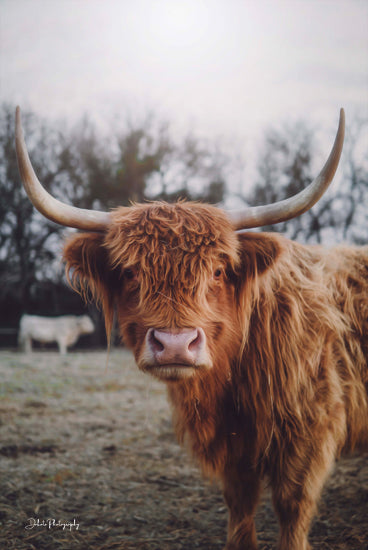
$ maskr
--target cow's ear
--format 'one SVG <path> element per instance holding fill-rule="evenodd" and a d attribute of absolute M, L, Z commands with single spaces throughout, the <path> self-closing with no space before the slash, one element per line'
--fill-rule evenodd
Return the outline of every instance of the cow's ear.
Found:
<path fill-rule="evenodd" d="M 272 266 L 277 259 L 281 251 L 280 236 L 270 233 L 250 233 L 242 233 L 238 234 L 240 265 L 238 270 L 240 277 L 244 276 L 248 278 L 263 274 L 268 269 Z"/>
<path fill-rule="evenodd" d="M 73 288 L 79 291 L 84 295 L 90 290 L 94 298 L 98 299 L 104 285 L 107 283 L 108 271 L 108 260 L 106 251 L 103 245 L 103 235 L 95 233 L 76 234 L 67 241 L 64 247 L 63 256 L 66 266 L 66 273 L 68 280 Z"/>
<path fill-rule="evenodd" d="M 75 235 L 66 242 L 63 253 L 63 258 L 66 264 L 66 274 L 69 282 L 74 290 L 80 293 L 86 301 L 90 296 L 101 305 L 104 313 L 108 338 L 111 330 L 114 312 L 114 292 L 118 283 L 118 276 L 117 271 L 112 268 L 110 264 L 107 251 L 104 245 L 104 238 L 103 234 L 95 233 L 83 233 Z"/>

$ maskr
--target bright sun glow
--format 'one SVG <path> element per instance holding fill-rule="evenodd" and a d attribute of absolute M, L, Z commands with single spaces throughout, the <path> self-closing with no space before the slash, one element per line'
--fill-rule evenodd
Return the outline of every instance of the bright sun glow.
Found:
<path fill-rule="evenodd" d="M 150 13 L 150 29 L 152 38 L 156 44 L 164 48 L 184 48 L 199 47 L 209 41 L 215 22 L 213 11 L 211 11 L 208 3 L 194 0 L 178 1 L 173 1 L 164 1 L 152 3 Z"/>

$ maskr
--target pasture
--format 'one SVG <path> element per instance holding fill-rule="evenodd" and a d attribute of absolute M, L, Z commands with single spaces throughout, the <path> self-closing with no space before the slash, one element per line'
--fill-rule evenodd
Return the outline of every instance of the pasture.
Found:
<path fill-rule="evenodd" d="M 12 352 L 0 352 L 0 548 L 23 550 L 37 549 L 86 550 L 137 550 L 220 550 L 225 543 L 227 514 L 219 487 L 214 483 L 204 481 L 188 455 L 176 442 L 171 425 L 171 416 L 164 385 L 139 372 L 130 354 L 124 350 L 113 350 L 105 370 L 106 352 L 75 352 L 63 357 L 56 353 L 39 351 L 29 355 Z M 368 548 L 368 456 L 341 459 L 326 486 L 310 538 L 313 548 L 321 550 L 362 550 Z M 274 549 L 277 536 L 277 523 L 272 511 L 269 493 L 266 488 L 257 516 L 260 549 Z"/>

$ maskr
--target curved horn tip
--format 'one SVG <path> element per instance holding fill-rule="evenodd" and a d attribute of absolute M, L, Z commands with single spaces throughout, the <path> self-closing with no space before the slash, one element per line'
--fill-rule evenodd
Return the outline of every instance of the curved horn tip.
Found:
<path fill-rule="evenodd" d="M 19 106 L 16 106 L 15 117 L 15 136 L 16 140 L 19 139 L 24 139 L 24 135 L 21 118 L 21 110 Z"/>
<path fill-rule="evenodd" d="M 21 110 L 19 106 L 20 105 L 16 106 L 15 114 L 16 124 L 16 129 L 19 125 L 21 120 Z"/>

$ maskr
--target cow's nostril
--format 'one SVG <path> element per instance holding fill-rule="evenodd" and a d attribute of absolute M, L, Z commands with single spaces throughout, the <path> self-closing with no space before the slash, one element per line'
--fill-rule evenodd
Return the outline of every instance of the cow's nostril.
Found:
<path fill-rule="evenodd" d="M 200 332 L 198 332 L 195 338 L 189 343 L 188 348 L 190 351 L 194 351 L 199 345 L 201 340 L 201 337 Z"/>
<path fill-rule="evenodd" d="M 155 332 L 156 331 L 152 330 L 149 335 L 149 341 L 151 346 L 154 351 L 159 352 L 164 350 L 164 346 L 162 342 L 155 336 Z"/>

